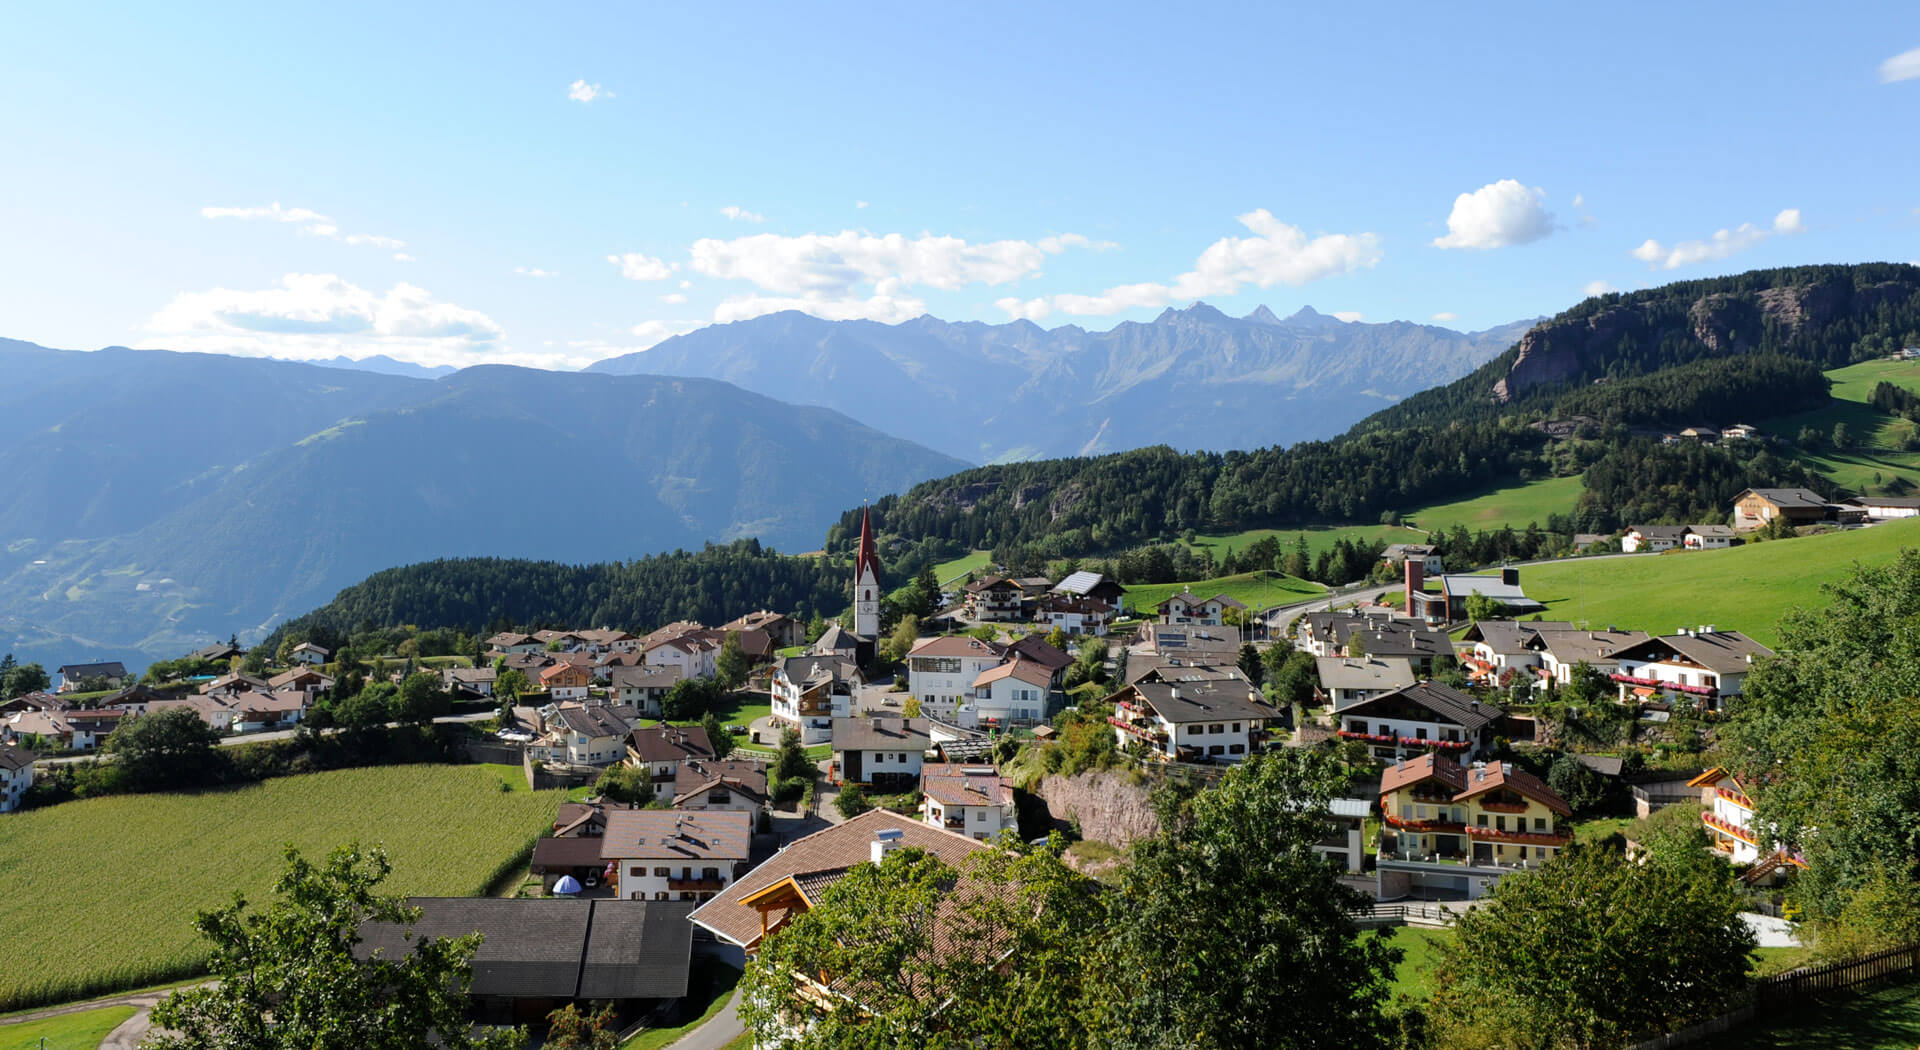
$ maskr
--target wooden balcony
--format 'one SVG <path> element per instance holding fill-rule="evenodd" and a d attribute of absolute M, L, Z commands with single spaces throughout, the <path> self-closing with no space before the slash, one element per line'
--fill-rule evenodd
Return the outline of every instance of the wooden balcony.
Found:
<path fill-rule="evenodd" d="M 717 892 L 725 888 L 725 880 L 719 877 L 709 878 L 671 878 L 667 880 L 668 889 L 672 891 L 694 891 Z"/>

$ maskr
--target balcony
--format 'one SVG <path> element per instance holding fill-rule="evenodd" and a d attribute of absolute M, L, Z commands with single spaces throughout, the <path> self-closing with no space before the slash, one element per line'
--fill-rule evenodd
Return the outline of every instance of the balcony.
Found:
<path fill-rule="evenodd" d="M 958 817 L 947 817 L 943 819 L 943 825 L 946 830 L 959 832 L 965 830 L 966 824 L 964 818 Z"/>
<path fill-rule="evenodd" d="M 1154 745 L 1164 745 L 1168 738 L 1165 730 L 1156 723 L 1146 718 L 1126 719 L 1116 715 L 1106 719 L 1109 723 L 1122 731 Z"/>
<path fill-rule="evenodd" d="M 1376 860 L 1414 863 L 1465 866 L 1468 861 L 1466 854 L 1458 851 L 1442 852 L 1430 849 L 1416 847 L 1409 843 L 1403 843 L 1400 836 L 1382 833 Z"/>
<path fill-rule="evenodd" d="M 1384 823 L 1391 827 L 1418 832 L 1462 833 L 1465 829 L 1465 822 L 1440 819 L 1422 820 L 1400 817 L 1389 814 L 1382 818 Z"/>
<path fill-rule="evenodd" d="M 1366 734 L 1343 729 L 1337 731 L 1337 735 L 1342 739 L 1363 741 L 1371 743 L 1389 746 L 1395 746 L 1398 742 L 1398 738 L 1384 734 Z"/>
<path fill-rule="evenodd" d="M 1702 811 L 1702 820 L 1709 828 L 1757 848 L 1759 844 L 1749 830 L 1718 817 L 1710 811 Z"/>
<path fill-rule="evenodd" d="M 1557 847 L 1567 845 L 1571 840 L 1571 835 L 1564 833 L 1551 833 L 1504 830 L 1489 827 L 1471 826 L 1466 829 L 1466 833 L 1475 840 L 1513 844 L 1547 846 Z"/>
<path fill-rule="evenodd" d="M 1753 801 L 1743 793 L 1724 787 L 1716 787 L 1717 797 L 1728 801 L 1751 812 L 1753 808 Z"/>
<path fill-rule="evenodd" d="M 1713 686 L 1699 686 L 1682 684 L 1655 678 L 1616 673 L 1609 676 L 1611 680 L 1620 683 L 1710 697 L 1717 695 L 1718 689 Z"/>
<path fill-rule="evenodd" d="M 1470 746 L 1470 742 L 1462 740 L 1441 740 L 1412 737 L 1399 737 L 1398 742 L 1401 747 L 1408 748 L 1435 748 L 1440 750 L 1453 751 L 1464 750 Z"/>
<path fill-rule="evenodd" d="M 1510 802 L 1490 800 L 1484 800 L 1479 803 L 1479 807 L 1490 812 L 1507 813 L 1525 813 L 1528 805 L 1524 802 Z"/>
<path fill-rule="evenodd" d="M 668 878 L 667 883 L 669 891 L 692 891 L 717 892 L 725 888 L 725 880 L 717 876 L 712 878 Z"/>

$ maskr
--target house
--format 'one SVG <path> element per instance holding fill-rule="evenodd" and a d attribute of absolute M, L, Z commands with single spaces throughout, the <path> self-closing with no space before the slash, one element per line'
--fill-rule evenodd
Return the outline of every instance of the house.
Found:
<path fill-rule="evenodd" d="M 621 708 L 569 702 L 543 709 L 542 714 L 547 729 L 546 748 L 551 760 L 577 766 L 602 767 L 621 761 L 627 750 L 627 737 L 635 731 Z"/>
<path fill-rule="evenodd" d="M 1673 635 L 1655 637 L 1618 649 L 1611 655 L 1618 668 L 1611 676 L 1618 685 L 1621 702 L 1669 702 L 1679 698 L 1713 712 L 1723 709 L 1725 698 L 1738 694 L 1755 660 L 1775 655 L 1772 650 L 1737 631 L 1719 631 L 1711 624 L 1692 629 L 1684 629 Z"/>
<path fill-rule="evenodd" d="M 1173 761 L 1230 763 L 1241 761 L 1263 741 L 1265 723 L 1278 717 L 1275 711 L 1250 699 L 1246 690 L 1231 682 L 1170 683 L 1142 682 L 1126 687 L 1114 696 L 1115 712 L 1108 720 L 1115 727 L 1118 744 L 1123 748 L 1136 742 L 1145 744 L 1155 758 Z"/>
<path fill-rule="evenodd" d="M 834 718 L 832 725 L 832 753 L 836 782 L 868 784 L 878 791 L 889 793 L 909 790 L 918 785 L 926 752 L 932 743 L 926 718 L 872 717 Z"/>
<path fill-rule="evenodd" d="M 1766 526 L 1776 518 L 1781 518 L 1793 525 L 1811 524 L 1836 519 L 1840 509 L 1812 490 L 1801 488 L 1746 489 L 1734 498 L 1735 529 L 1747 531 Z M 1846 509 L 1849 516 L 1865 516 L 1861 508 L 1849 505 Z"/>
<path fill-rule="evenodd" d="M 1685 438 L 1697 441 L 1710 443 L 1719 439 L 1721 433 L 1711 426 L 1701 425 L 1694 425 L 1679 431 L 1679 437 Z"/>
<path fill-rule="evenodd" d="M 544 629 L 533 632 L 533 637 L 546 651 L 563 653 L 576 651 L 586 648 L 586 641 L 578 632 Z"/>
<path fill-rule="evenodd" d="M 1687 533 L 1687 526 L 1651 525 L 1635 525 L 1629 527 L 1623 535 L 1620 547 L 1624 553 L 1661 552 L 1683 546 Z"/>
<path fill-rule="evenodd" d="M 806 644 L 806 625 L 786 615 L 766 610 L 758 610 L 741 616 L 720 626 L 723 632 L 738 632 L 744 634 L 754 631 L 764 632 L 768 637 L 774 650 Z"/>
<path fill-rule="evenodd" d="M 330 650 L 310 642 L 302 642 L 290 651 L 290 660 L 294 663 L 312 665 L 322 665 L 328 662 L 330 655 Z"/>
<path fill-rule="evenodd" d="M 1210 598 L 1201 598 L 1187 591 L 1181 591 L 1157 603 L 1156 609 L 1160 623 L 1171 625 L 1197 624 L 1215 626 L 1224 625 L 1227 610 L 1238 610 L 1245 613 L 1246 605 L 1224 594 L 1217 594 Z"/>
<path fill-rule="evenodd" d="M 173 695 L 156 689 L 144 683 L 136 683 L 117 692 L 101 698 L 98 704 L 99 708 L 114 708 L 136 715 L 146 713 L 149 705 L 155 701 L 170 699 Z"/>
<path fill-rule="evenodd" d="M 1299 636 L 1295 641 L 1295 647 L 1319 657 L 1346 656 L 1348 639 L 1356 631 L 1379 628 L 1390 625 L 1426 628 L 1424 621 L 1409 617 L 1399 617 L 1388 614 L 1379 616 L 1365 615 L 1343 610 L 1310 612 L 1300 618 Z"/>
<path fill-rule="evenodd" d="M 1576 533 L 1573 538 L 1572 548 L 1577 552 L 1586 552 L 1591 548 L 1606 541 L 1610 538 L 1607 534 L 1593 533 Z"/>
<path fill-rule="evenodd" d="M 1125 667 L 1126 684 L 1130 685 L 1142 682 L 1155 682 L 1171 684 L 1215 682 L 1235 683 L 1247 691 L 1250 699 L 1259 697 L 1259 692 L 1236 663 L 1208 658 L 1197 659 L 1177 656 L 1141 657 L 1129 658 Z"/>
<path fill-rule="evenodd" d="M 1381 557 L 1382 562 L 1392 567 L 1396 574 L 1402 572 L 1404 564 L 1410 559 L 1416 559 L 1422 563 L 1425 576 L 1437 576 L 1444 571 L 1443 559 L 1434 546 L 1426 544 L 1398 543 L 1388 545 L 1383 549 Z"/>
<path fill-rule="evenodd" d="M 1033 725 L 1045 717 L 1055 672 L 1038 662 L 1017 655 L 980 673 L 975 679 L 959 711 L 959 724 L 966 729 L 982 725 L 1005 727 Z"/>
<path fill-rule="evenodd" d="M 1369 656 L 1404 659 L 1422 676 L 1433 674 L 1436 661 L 1454 656 L 1453 645 L 1447 633 L 1397 622 L 1378 622 L 1353 630 L 1347 634 L 1345 655 L 1356 658 Z"/>
<path fill-rule="evenodd" d="M 1165 656 L 1169 655 L 1189 657 L 1197 661 L 1210 660 L 1233 663 L 1244 641 L 1238 628 L 1197 625 L 1171 626 L 1150 621 L 1139 625 L 1136 642 L 1129 650 L 1132 655 Z"/>
<path fill-rule="evenodd" d="M 1469 758 L 1491 743 L 1493 722 L 1504 714 L 1503 710 L 1443 684 L 1424 682 L 1358 702 L 1339 712 L 1340 738 L 1366 742 L 1374 758 L 1397 762 L 1435 749 Z"/>
<path fill-rule="evenodd" d="M 560 662 L 541 669 L 536 678 L 536 685 L 548 692 L 555 701 L 578 701 L 587 699 L 593 675 L 589 669 L 569 662 Z"/>
<path fill-rule="evenodd" d="M 33 752 L 12 745 L 0 744 L 0 813 L 12 811 L 20 806 L 34 779 L 34 764 L 38 756 Z"/>
<path fill-rule="evenodd" d="M 57 670 L 62 682 L 56 691 L 62 693 L 81 691 L 83 683 L 100 683 L 97 688 L 120 689 L 125 683 L 127 672 L 123 664 L 118 661 L 101 662 L 60 666 Z"/>
<path fill-rule="evenodd" d="M 544 651 L 544 645 L 531 635 L 514 632 L 503 632 L 494 635 L 486 640 L 490 652 L 496 655 L 529 654 Z"/>
<path fill-rule="evenodd" d="M 1730 547 L 1736 538 L 1735 530 L 1730 526 L 1715 524 L 1687 525 L 1684 541 L 1685 548 L 1690 550 L 1709 549 L 1722 549 Z"/>
<path fill-rule="evenodd" d="M 1845 499 L 1844 503 L 1863 512 L 1868 520 L 1879 521 L 1920 516 L 1920 497 L 1868 496 L 1858 496 Z"/>
<path fill-rule="evenodd" d="M 491 667 L 480 667 L 470 668 L 448 667 L 443 672 L 443 688 L 454 693 L 463 693 L 477 697 L 490 697 L 494 695 L 494 687 L 499 673 Z"/>
<path fill-rule="evenodd" d="M 1574 624 L 1563 621 L 1482 620 L 1470 625 L 1461 639 L 1472 646 L 1464 660 L 1470 679 L 1492 686 L 1507 686 L 1518 672 L 1541 665 L 1541 651 L 1529 645 L 1534 636 L 1543 630 L 1574 630 Z"/>
<path fill-rule="evenodd" d="M 1601 674 L 1612 675 L 1618 666 L 1613 654 L 1621 649 L 1647 640 L 1650 636 L 1645 632 L 1608 628 L 1604 630 L 1563 629 L 1535 631 L 1526 644 L 1529 648 L 1540 654 L 1540 680 L 1562 686 L 1570 684 L 1573 667 L 1583 662 Z"/>
<path fill-rule="evenodd" d="M 1365 824 L 1372 811 L 1372 804 L 1368 799 L 1334 798 L 1329 801 L 1328 814 L 1333 820 L 1335 831 L 1315 845 L 1314 849 L 1340 870 L 1353 875 L 1364 871 L 1366 855 L 1365 850 Z"/>
<path fill-rule="evenodd" d="M 678 764 L 673 787 L 672 807 L 685 810 L 731 810 L 745 813 L 756 822 L 770 801 L 765 767 L 753 762 L 739 761 L 705 761 L 698 759 L 688 759 Z"/>
<path fill-rule="evenodd" d="M 1735 865 L 1754 865 L 1743 878 L 1752 882 L 1785 864 L 1805 869 L 1808 865 L 1800 855 L 1783 848 L 1768 849 L 1754 819 L 1755 802 L 1746 785 L 1723 767 L 1713 767 L 1687 783 L 1687 787 L 1701 790 L 1701 819 L 1712 840 L 1713 849 Z"/>
<path fill-rule="evenodd" d="M 1067 596 L 1093 599 L 1104 603 L 1119 613 L 1123 613 L 1125 606 L 1125 590 L 1118 582 L 1100 573 L 1085 571 L 1078 571 L 1070 574 L 1053 588 L 1053 593 Z"/>
<path fill-rule="evenodd" d="M 298 725 L 304 718 L 310 705 L 310 695 L 299 688 L 268 692 L 250 692 L 232 695 L 227 701 L 235 712 L 232 723 L 233 731 L 242 733 L 283 729 Z"/>
<path fill-rule="evenodd" d="M 568 1004 L 612 1003 L 626 1016 L 645 1014 L 687 996 L 693 927 L 686 919 L 693 905 L 676 902 L 557 898 L 529 899 L 472 897 L 468 898 L 408 898 L 405 905 L 420 912 L 418 918 L 404 923 L 366 922 L 359 928 L 355 955 L 399 960 L 409 954 L 417 939 L 481 935 L 472 959 L 472 978 L 466 989 L 475 1021 L 485 1025 L 539 1024 L 553 1010 Z"/>
<path fill-rule="evenodd" d="M 1414 563 L 1408 562 L 1406 569 L 1405 604 L 1408 612 L 1433 627 L 1468 619 L 1467 602 L 1472 595 L 1479 594 L 1498 603 L 1509 616 L 1544 611 L 1545 606 L 1526 596 L 1519 583 L 1519 569 L 1503 568 L 1498 576 L 1446 574 L 1439 577 L 1440 592 L 1428 592 L 1423 589 L 1424 571 Z"/>
<path fill-rule="evenodd" d="M 584 887 L 593 888 L 610 879 L 606 862 L 602 860 L 600 836 L 605 830 L 603 825 L 594 835 L 544 836 L 536 840 L 530 860 L 529 872 L 542 878 L 542 892 L 550 895 L 561 878 L 572 877 Z"/>
<path fill-rule="evenodd" d="M 191 652 L 187 657 L 192 660 L 217 663 L 225 662 L 244 655 L 244 650 L 237 646 L 229 643 L 217 642 Z"/>
<path fill-rule="evenodd" d="M 992 765 L 960 765 L 941 763 L 923 767 L 920 816 L 930 826 L 986 841 L 1008 829 L 1018 832 L 1012 789 L 998 774 Z"/>
<path fill-rule="evenodd" d="M 608 628 L 599 628 L 577 632 L 577 636 L 588 651 L 597 654 L 612 652 L 633 653 L 639 650 L 639 638 L 623 630 Z"/>
<path fill-rule="evenodd" d="M 807 655 L 828 656 L 856 663 L 863 640 L 843 628 L 837 623 L 831 623 L 807 650 Z"/>
<path fill-rule="evenodd" d="M 605 833 L 605 806 L 600 802 L 561 802 L 551 831 L 555 837 L 596 837 Z"/>
<path fill-rule="evenodd" d="M 1722 439 L 1729 440 L 1750 440 L 1760 438 L 1760 431 L 1755 427 L 1745 424 L 1736 424 L 1725 428 L 1721 432 Z"/>
<path fill-rule="evenodd" d="M 967 585 L 964 589 L 964 605 L 967 616 L 975 621 L 992 622 L 1014 621 L 1021 619 L 1024 591 L 1017 581 L 994 575 Z"/>
<path fill-rule="evenodd" d="M 721 643 L 707 636 L 711 633 L 701 629 L 671 636 L 645 646 L 642 650 L 646 663 L 653 666 L 674 667 L 686 678 L 711 678 L 716 673 L 717 659 Z"/>
<path fill-rule="evenodd" d="M 771 676 L 771 715 L 775 722 L 799 730 L 803 744 L 810 746 L 830 741 L 835 720 L 851 716 L 853 695 L 863 676 L 849 653 L 842 655 L 815 655 L 794 657 L 776 661 Z"/>
<path fill-rule="evenodd" d="M 37 691 L 23 694 L 0 702 L 0 716 L 25 711 L 48 712 L 58 712 L 73 706 L 70 700 L 47 693 Z"/>
<path fill-rule="evenodd" d="M 58 717 L 65 725 L 71 737 L 70 748 L 78 750 L 91 750 L 99 746 L 121 723 L 128 712 L 118 709 L 89 709 L 73 708 L 62 712 Z"/>
<path fill-rule="evenodd" d="M 858 864 L 881 862 L 892 850 L 917 848 L 956 868 L 963 867 L 969 854 L 988 847 L 983 842 L 883 809 L 876 809 L 794 841 L 692 913 L 692 923 L 714 934 L 718 939 L 753 952 L 766 935 L 779 929 L 784 922 L 817 906 L 828 890 Z"/>
<path fill-rule="evenodd" d="M 1006 647 L 965 635 L 954 635 L 922 639 L 909 651 L 906 661 L 910 695 L 920 701 L 923 712 L 946 721 L 956 721 L 961 704 L 972 695 L 980 675 L 1006 662 Z"/>
<path fill-rule="evenodd" d="M 605 834 L 600 838 L 602 858 L 613 871 L 613 891 L 625 900 L 683 901 L 709 901 L 747 870 L 753 819 L 748 813 L 732 810 L 615 810 L 608 811 Z"/>
<path fill-rule="evenodd" d="M 660 726 L 633 729 L 627 740 L 625 761 L 628 766 L 649 770 L 656 799 L 668 796 L 678 782 L 680 766 L 690 761 L 710 763 L 715 761 L 713 746 L 702 726 L 683 727 Z"/>
<path fill-rule="evenodd" d="M 620 705 L 633 707 L 641 716 L 656 719 L 663 716 L 662 703 L 667 693 L 682 680 L 682 671 L 677 666 L 614 666 L 607 671 L 610 695 Z"/>
<path fill-rule="evenodd" d="M 1379 899 L 1388 900 L 1409 896 L 1479 899 L 1509 870 L 1534 867 L 1547 861 L 1572 840 L 1561 822 L 1571 816 L 1571 808 L 1543 782 L 1508 763 L 1478 763 L 1466 768 L 1445 756 L 1431 752 L 1395 764 L 1382 774 L 1380 805 L 1383 825 L 1376 865 Z"/>
<path fill-rule="evenodd" d="M 1413 685 L 1417 679 L 1412 663 L 1404 657 L 1368 657 L 1355 658 L 1339 657 L 1322 657 L 1315 660 L 1322 694 L 1328 699 L 1334 712 L 1338 712 L 1357 702 Z"/>
<path fill-rule="evenodd" d="M 1086 634 L 1104 636 L 1116 615 L 1114 607 L 1098 599 L 1060 594 L 1046 594 L 1035 600 L 1034 621 L 1052 629 L 1058 627 L 1071 637 Z"/>

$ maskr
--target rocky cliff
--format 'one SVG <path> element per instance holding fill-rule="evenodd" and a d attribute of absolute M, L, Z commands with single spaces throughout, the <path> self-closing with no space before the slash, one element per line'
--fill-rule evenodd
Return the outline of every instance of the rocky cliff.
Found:
<path fill-rule="evenodd" d="M 1136 839 L 1157 834 L 1160 826 L 1151 805 L 1148 786 L 1134 781 L 1122 772 L 1094 771 L 1067 777 L 1054 775 L 1043 778 L 1030 792 L 1046 804 L 1048 815 L 1057 826 L 1078 825 L 1082 837 L 1124 848 Z"/>

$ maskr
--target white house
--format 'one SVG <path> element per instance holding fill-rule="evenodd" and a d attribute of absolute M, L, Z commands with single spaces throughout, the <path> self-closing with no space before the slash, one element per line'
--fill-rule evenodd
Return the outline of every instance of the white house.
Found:
<path fill-rule="evenodd" d="M 633 727 L 618 709 L 600 705 L 587 706 L 576 703 L 564 703 L 542 710 L 547 728 L 547 748 L 552 759 L 577 766 L 606 766 L 620 761 L 626 756 L 626 741 Z"/>
<path fill-rule="evenodd" d="M 1526 645 L 1540 655 L 1540 666 L 1554 683 L 1564 686 L 1570 684 L 1573 670 L 1581 661 L 1603 674 L 1611 675 L 1618 667 L 1613 655 L 1621 649 L 1648 640 L 1649 634 L 1641 631 L 1624 631 L 1615 629 L 1587 630 L 1577 629 L 1535 631 Z"/>
<path fill-rule="evenodd" d="M 557 702 L 584 701 L 588 697 L 593 676 L 589 668 L 569 662 L 560 662 L 541 669 L 536 676 L 537 684 Z"/>
<path fill-rule="evenodd" d="M 1340 738 L 1365 742 L 1373 756 L 1392 763 L 1437 750 L 1455 758 L 1470 757 L 1491 741 L 1493 722 L 1505 712 L 1446 685 L 1426 682 L 1363 700 L 1339 712 Z"/>
<path fill-rule="evenodd" d="M 1057 593 L 1038 598 L 1034 620 L 1050 629 L 1059 628 L 1071 637 L 1086 634 L 1104 636 L 1117 613 L 1112 606 L 1098 599 Z"/>
<path fill-rule="evenodd" d="M 645 662 L 653 666 L 677 667 L 685 678 L 707 678 L 715 675 L 719 644 L 698 634 L 688 633 L 660 640 L 643 650 Z"/>
<path fill-rule="evenodd" d="M 1627 529 L 1621 540 L 1621 548 L 1624 553 L 1661 552 L 1683 546 L 1687 531 L 1687 526 L 1653 525 L 1634 525 Z"/>
<path fill-rule="evenodd" d="M 648 770 L 656 798 L 672 794 L 677 786 L 681 767 L 688 762 L 711 763 L 715 761 L 713 746 L 702 726 L 683 727 L 659 726 L 634 729 L 626 740 L 626 762 L 628 766 Z"/>
<path fill-rule="evenodd" d="M 678 764 L 673 789 L 672 805 L 675 809 L 708 811 L 728 810 L 746 813 L 757 822 L 759 815 L 769 802 L 766 769 L 756 763 L 741 761 L 713 761 L 690 758 Z"/>
<path fill-rule="evenodd" d="M 490 637 L 487 641 L 490 652 L 500 655 L 537 653 L 544 650 L 544 645 L 531 635 L 514 632 L 502 632 Z"/>
<path fill-rule="evenodd" d="M 1611 678 L 1618 684 L 1622 703 L 1687 698 L 1706 710 L 1719 710 L 1725 698 L 1739 693 L 1755 660 L 1774 655 L 1772 650 L 1737 631 L 1721 631 L 1708 624 L 1692 630 L 1684 629 L 1673 635 L 1654 637 L 1613 652 L 1616 668 Z"/>
<path fill-rule="evenodd" d="M 1012 791 L 991 765 L 969 766 L 934 764 L 923 769 L 921 815 L 928 825 L 985 841 L 1010 828 L 1017 828 Z"/>
<path fill-rule="evenodd" d="M 1157 606 L 1160 622 L 1168 625 L 1193 624 L 1218 626 L 1223 624 L 1226 611 L 1230 609 L 1246 610 L 1244 604 L 1224 594 L 1217 594 L 1210 598 L 1202 598 L 1183 590 L 1163 600 Z"/>
<path fill-rule="evenodd" d="M 1713 549 L 1723 549 L 1732 546 L 1736 533 L 1732 527 L 1718 524 L 1697 524 L 1688 526 L 1683 546 L 1690 550 Z"/>
<path fill-rule="evenodd" d="M 1531 621 L 1483 620 L 1472 624 L 1461 638 L 1473 647 L 1464 659 L 1470 678 L 1487 685 L 1505 686 L 1520 672 L 1540 665 L 1542 653 L 1529 644 L 1537 633 L 1546 630 L 1574 630 L 1574 624 L 1563 621 Z"/>
<path fill-rule="evenodd" d="M 577 632 L 576 636 L 583 642 L 587 651 L 597 654 L 612 652 L 629 653 L 638 652 L 640 645 L 640 639 L 626 631 L 612 628 L 600 628 Z"/>
<path fill-rule="evenodd" d="M 834 720 L 851 716 L 853 693 L 861 678 L 857 665 L 849 658 L 818 655 L 793 657 L 776 661 L 771 674 L 771 715 L 776 722 L 795 728 L 801 733 L 803 743 L 809 746 L 830 741 Z"/>
<path fill-rule="evenodd" d="M 443 687 L 450 691 L 465 692 L 476 696 L 487 697 L 493 696 L 498 673 L 491 667 L 463 668 L 451 667 L 443 670 Z"/>
<path fill-rule="evenodd" d="M 1277 713 L 1249 698 L 1249 689 L 1236 682 L 1163 683 L 1142 681 L 1129 686 L 1114 696 L 1115 714 L 1109 718 L 1121 748 L 1135 742 L 1145 743 L 1155 757 L 1166 760 L 1227 763 L 1243 761 L 1263 736 L 1264 725 Z"/>
<path fill-rule="evenodd" d="M 662 702 L 666 693 L 682 680 L 682 673 L 678 667 L 650 665 L 636 667 L 616 666 L 608 671 L 610 691 L 619 704 L 633 707 L 642 717 L 661 718 L 663 711 Z"/>
<path fill-rule="evenodd" d="M 968 585 L 964 588 L 966 614 L 976 621 L 1010 621 L 1020 619 L 1025 593 L 1018 581 L 995 576 Z"/>
<path fill-rule="evenodd" d="M 928 722 L 925 718 L 861 717 L 834 719 L 832 731 L 832 749 L 835 773 L 839 782 L 868 784 L 882 793 L 910 790 L 919 782 L 926 752 L 931 743 Z"/>
<path fill-rule="evenodd" d="M 1044 718 L 1053 671 L 1037 662 L 1017 656 L 982 672 L 975 680 L 962 709 L 970 711 L 980 724 L 1007 726 L 1037 723 Z"/>
<path fill-rule="evenodd" d="M 1870 520 L 1884 520 L 1913 517 L 1920 514 L 1920 497 L 1864 496 L 1848 498 L 1842 502 L 1862 509 Z"/>
<path fill-rule="evenodd" d="M 1399 657 L 1322 657 L 1316 659 L 1316 667 L 1322 691 L 1329 699 L 1336 713 L 1362 700 L 1413 685 L 1417 679 L 1412 664 L 1408 659 Z"/>
<path fill-rule="evenodd" d="M 0 814 L 18 808 L 33 781 L 36 756 L 33 752 L 10 745 L 0 745 Z"/>
<path fill-rule="evenodd" d="M 304 642 L 291 649 L 290 658 L 294 663 L 310 665 L 321 665 L 326 663 L 330 656 L 330 650 L 309 642 Z"/>
<path fill-rule="evenodd" d="M 922 639 L 913 648 L 906 659 L 910 695 L 918 699 L 925 714 L 951 722 L 957 718 L 959 706 L 973 694 L 977 681 L 984 672 L 1000 666 L 1005 659 L 1005 647 L 963 635 Z"/>
<path fill-rule="evenodd" d="M 614 810 L 607 812 L 605 833 L 601 838 L 601 857 L 612 869 L 616 896 L 630 900 L 656 900 L 707 901 L 719 893 L 745 872 L 750 853 L 752 816 L 735 810 Z"/>

